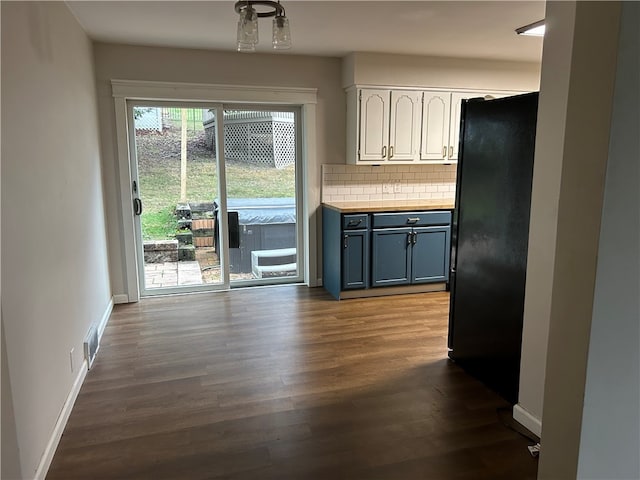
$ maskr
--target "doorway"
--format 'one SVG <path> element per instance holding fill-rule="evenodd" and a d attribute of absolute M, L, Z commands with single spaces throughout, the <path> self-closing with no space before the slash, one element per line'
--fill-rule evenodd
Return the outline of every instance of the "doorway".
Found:
<path fill-rule="evenodd" d="M 299 109 L 269 106 L 213 105 L 161 102 L 129 101 L 128 108 L 130 123 L 131 165 L 139 287 L 142 296 L 212 290 L 252 285 L 301 282 L 301 259 L 302 229 L 298 221 L 300 208 L 299 127 Z"/>

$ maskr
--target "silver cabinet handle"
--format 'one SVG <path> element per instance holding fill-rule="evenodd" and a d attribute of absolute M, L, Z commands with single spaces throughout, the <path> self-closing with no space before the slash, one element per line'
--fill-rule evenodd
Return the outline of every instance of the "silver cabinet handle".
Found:
<path fill-rule="evenodd" d="M 357 220 L 351 220 L 348 222 L 348 226 L 353 227 L 351 226 L 356 226 L 361 224 L 363 220 L 361 219 Z"/>
<path fill-rule="evenodd" d="M 387 153 L 387 149 L 386 144 L 384 147 L 383 145 L 382 152 L 382 158 L 385 158 Z"/>
<path fill-rule="evenodd" d="M 452 158 L 453 156 L 453 146 L 449 146 L 449 158 Z"/>
<path fill-rule="evenodd" d="M 344 235 L 343 244 L 343 248 L 348 248 L 348 235 L 346 234 Z"/>
<path fill-rule="evenodd" d="M 447 154 L 447 146 L 445 146 L 447 145 L 443 146 L 443 155 L 442 153 L 443 158 L 446 158 Z"/>
<path fill-rule="evenodd" d="M 389 149 L 389 158 L 392 158 L 394 154 L 393 151 L 393 146 L 390 146 Z"/>
<path fill-rule="evenodd" d="M 413 224 L 417 223 L 420 219 L 420 217 L 408 217 L 407 219 L 407 223 L 412 224 Z"/>

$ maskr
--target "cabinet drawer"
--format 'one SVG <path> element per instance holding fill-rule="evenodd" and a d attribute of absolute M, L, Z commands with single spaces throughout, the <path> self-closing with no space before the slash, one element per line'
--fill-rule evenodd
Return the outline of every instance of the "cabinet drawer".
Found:
<path fill-rule="evenodd" d="M 364 229 L 368 228 L 368 220 L 369 216 L 366 214 L 354 214 L 350 215 L 344 215 L 342 225 L 343 230 L 360 229 Z"/>
<path fill-rule="evenodd" d="M 431 212 L 410 212 L 373 214 L 373 228 L 416 226 L 449 225 L 451 222 L 451 211 L 433 211 Z"/>

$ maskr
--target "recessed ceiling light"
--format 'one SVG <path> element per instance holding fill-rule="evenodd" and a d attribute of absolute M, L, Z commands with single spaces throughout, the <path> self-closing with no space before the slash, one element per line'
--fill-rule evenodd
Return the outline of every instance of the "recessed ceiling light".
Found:
<path fill-rule="evenodd" d="M 545 32 L 545 25 L 544 19 L 533 23 L 516 29 L 515 31 L 518 35 L 539 36 L 544 36 Z"/>

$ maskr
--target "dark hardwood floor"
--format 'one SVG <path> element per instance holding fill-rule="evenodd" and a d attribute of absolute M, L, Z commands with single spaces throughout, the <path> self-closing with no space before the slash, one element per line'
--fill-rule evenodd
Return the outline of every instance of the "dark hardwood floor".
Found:
<path fill-rule="evenodd" d="M 322 289 L 291 286 L 147 299 L 137 304 L 117 306 L 105 331 L 98 357 L 81 390 L 47 477 L 51 479 L 468 479 L 535 479 L 537 464 L 525 448 L 532 443 L 500 423 L 496 411 L 509 405 L 446 359 L 448 293 L 434 293 L 339 301 L 332 300 Z"/>

